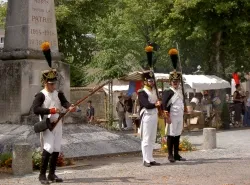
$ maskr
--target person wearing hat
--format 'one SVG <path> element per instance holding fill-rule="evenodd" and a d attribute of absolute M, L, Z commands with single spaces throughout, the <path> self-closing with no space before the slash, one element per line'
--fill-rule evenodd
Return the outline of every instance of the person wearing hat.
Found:
<path fill-rule="evenodd" d="M 168 112 L 169 114 L 169 118 L 170 124 L 167 125 L 167 139 L 168 155 L 168 159 L 171 163 L 177 161 L 175 160 L 182 161 L 186 160 L 179 155 L 179 150 L 180 136 L 182 132 L 183 128 L 183 120 L 184 110 L 183 95 L 180 86 L 181 73 L 175 71 L 170 73 L 170 83 L 171 87 L 163 92 L 163 100 L 162 102 L 164 110 Z M 174 150 L 174 154 L 173 156 L 173 152 Z"/>
<path fill-rule="evenodd" d="M 184 105 L 183 97 L 183 93 L 181 89 L 180 84 L 182 76 L 181 73 L 176 71 L 178 58 L 178 52 L 176 49 L 172 49 L 171 51 L 170 49 L 170 55 L 174 67 L 174 71 L 170 73 L 170 78 L 169 76 L 170 84 L 170 88 L 164 91 L 163 94 L 163 98 L 162 102 L 164 111 L 169 115 L 168 123 L 166 127 L 167 129 L 167 138 L 168 156 L 168 160 L 171 162 L 180 161 L 184 161 L 185 159 L 180 156 L 179 153 L 180 136 L 182 132 L 183 128 Z"/>
<path fill-rule="evenodd" d="M 43 148 L 39 178 L 40 184 L 49 184 L 49 181 L 56 182 L 62 182 L 63 180 L 55 175 L 56 165 L 59 154 L 61 150 L 62 130 L 62 123 L 61 119 L 55 126 L 55 121 L 57 121 L 60 112 L 63 107 L 70 110 L 72 112 L 74 112 L 76 108 L 71 104 L 67 100 L 63 92 L 56 90 L 57 75 L 57 71 L 51 68 L 51 60 L 49 64 L 50 70 L 43 71 L 42 74 L 41 81 L 43 88 L 40 92 L 36 94 L 33 103 L 33 110 L 36 115 L 39 115 L 40 121 L 46 119 L 46 124 L 50 125 L 45 131 L 41 132 L 41 137 Z M 49 170 L 48 179 L 46 176 L 46 172 L 49 164 Z M 45 53 L 48 55 L 51 53 Z M 45 51 L 48 52 L 48 50 Z M 49 129 L 54 128 L 55 129 Z"/>
<path fill-rule="evenodd" d="M 158 101 L 158 100 L 155 87 L 155 82 L 153 77 L 153 73 L 150 71 L 148 72 L 144 72 L 143 77 L 144 81 L 144 85 L 143 89 L 139 90 L 138 93 L 138 98 L 140 106 L 140 119 L 141 123 L 140 126 L 141 140 L 142 138 L 141 144 L 143 160 L 143 163 L 145 167 L 156 166 L 161 164 L 159 163 L 158 163 L 154 160 L 153 155 L 153 147 L 156 140 L 157 129 L 158 119 L 158 112 L 157 107 L 162 105 L 160 101 Z"/>
<path fill-rule="evenodd" d="M 127 128 L 125 116 L 126 110 L 125 112 L 125 107 L 123 99 L 123 96 L 121 95 L 118 96 L 118 101 L 116 105 L 116 111 L 118 116 L 119 122 L 119 130 L 125 129 L 126 130 Z"/>

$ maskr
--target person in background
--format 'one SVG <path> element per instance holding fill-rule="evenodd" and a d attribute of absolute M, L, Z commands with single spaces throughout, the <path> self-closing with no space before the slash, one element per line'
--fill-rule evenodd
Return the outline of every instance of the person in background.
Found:
<path fill-rule="evenodd" d="M 211 98 L 208 93 L 208 91 L 204 91 L 202 101 L 201 99 L 201 104 L 203 108 L 203 112 L 205 112 L 208 118 L 209 117 L 211 116 L 212 108 L 212 103 Z"/>
<path fill-rule="evenodd" d="M 246 96 L 244 100 L 245 109 L 245 113 L 243 121 L 244 126 L 248 126 L 249 128 L 250 124 L 250 100 L 249 91 L 246 91 Z"/>
<path fill-rule="evenodd" d="M 193 108 L 193 110 L 196 110 L 196 107 L 198 107 L 199 101 L 199 97 L 197 93 L 195 93 L 194 97 L 191 99 L 190 104 Z"/>
<path fill-rule="evenodd" d="M 88 105 L 86 112 L 86 116 L 88 120 L 88 123 L 92 123 L 94 120 L 95 111 L 93 106 L 92 105 L 92 101 L 89 100 L 87 103 Z"/>
<path fill-rule="evenodd" d="M 123 102 L 123 98 L 122 96 L 118 96 L 118 100 L 119 99 L 116 105 L 116 111 L 118 115 L 119 123 L 119 128 L 120 130 L 125 129 L 126 131 L 127 127 L 125 117 L 125 111 L 126 113 L 125 108 L 125 106 Z M 123 125 L 123 129 L 122 127 Z"/>
<path fill-rule="evenodd" d="M 125 99 L 124 103 L 126 112 L 125 114 L 127 127 L 128 130 L 132 130 L 133 128 L 132 120 L 129 116 L 132 114 L 133 110 L 133 101 L 131 97 L 132 96 L 126 96 Z"/>
<path fill-rule="evenodd" d="M 244 100 L 240 92 L 241 91 L 241 87 L 240 84 L 238 84 L 234 87 L 236 87 L 236 90 L 233 95 L 234 106 L 235 114 L 234 121 L 235 119 L 235 123 L 238 127 L 239 126 L 242 124 L 242 120 L 241 116 L 242 112 L 242 104 L 244 101 Z"/>

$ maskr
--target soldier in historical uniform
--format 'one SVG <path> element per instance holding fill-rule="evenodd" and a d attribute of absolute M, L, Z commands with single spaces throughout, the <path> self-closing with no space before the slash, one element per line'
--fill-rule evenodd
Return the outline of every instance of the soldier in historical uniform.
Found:
<path fill-rule="evenodd" d="M 33 110 L 35 114 L 39 115 L 41 120 L 47 119 L 48 124 L 52 125 L 57 119 L 62 108 L 63 107 L 67 109 L 69 108 L 71 111 L 75 111 L 74 106 L 69 103 L 65 97 L 64 93 L 56 90 L 56 70 L 50 70 L 48 71 L 44 71 L 42 75 L 42 84 L 44 85 L 44 89 L 36 95 L 33 104 Z M 55 175 L 56 165 L 59 154 L 61 150 L 62 130 L 62 121 L 59 121 L 53 130 L 47 129 L 42 133 L 43 145 L 43 149 L 41 165 L 39 179 L 42 184 L 49 184 L 49 180 L 50 181 L 62 182 L 63 180 Z M 48 179 L 46 177 L 46 172 L 49 161 L 50 160 L 49 168 L 49 172 Z"/>
<path fill-rule="evenodd" d="M 162 105 L 161 104 L 160 100 L 159 102 L 158 100 L 155 88 L 155 82 L 153 76 L 153 74 L 150 70 L 149 72 L 145 72 L 143 76 L 144 80 L 144 88 L 138 91 L 138 96 L 140 107 L 140 119 L 141 123 L 140 127 L 141 139 L 142 139 L 141 144 L 143 159 L 144 166 L 148 167 L 156 165 L 160 165 L 160 163 L 158 163 L 154 160 L 153 155 L 153 147 L 156 140 L 157 129 L 158 119 L 158 112 L 157 107 Z"/>
<path fill-rule="evenodd" d="M 170 73 L 170 83 L 171 87 L 163 92 L 163 101 L 162 99 L 163 108 L 169 115 L 169 120 L 167 126 L 167 140 L 168 154 L 168 158 L 170 162 L 175 162 L 176 160 L 181 161 L 182 161 L 186 160 L 179 155 L 179 150 L 180 136 L 182 132 L 183 128 L 183 121 L 184 109 L 183 96 L 181 88 L 180 89 L 181 73 L 179 72 L 174 71 Z M 173 149 L 174 151 L 174 156 L 173 153 Z"/>
<path fill-rule="evenodd" d="M 56 90 L 57 74 L 56 70 L 51 68 L 51 56 L 47 57 L 50 55 L 50 51 L 48 43 L 46 43 L 46 48 L 45 55 L 51 69 L 42 72 L 41 82 L 44 88 L 43 90 L 36 94 L 33 104 L 33 110 L 35 114 L 39 115 L 41 123 L 46 124 L 48 128 L 41 133 L 41 138 L 43 146 L 42 158 L 40 171 L 39 180 L 42 184 L 49 184 L 49 181 L 56 182 L 62 182 L 63 180 L 55 175 L 56 165 L 59 154 L 61 150 L 62 130 L 62 123 L 61 119 L 56 125 L 55 122 L 59 118 L 59 114 L 63 107 L 70 110 L 72 112 L 74 112 L 76 108 L 68 102 L 64 95 L 64 93 Z M 46 171 L 50 161 L 49 168 L 49 174 L 47 179 L 46 175 Z M 42 120 L 46 120 L 43 123 Z"/>

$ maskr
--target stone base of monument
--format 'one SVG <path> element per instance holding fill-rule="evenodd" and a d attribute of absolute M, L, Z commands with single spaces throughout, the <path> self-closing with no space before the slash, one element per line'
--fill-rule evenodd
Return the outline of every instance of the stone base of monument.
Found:
<path fill-rule="evenodd" d="M 0 82 L 1 80 L 0 96 L 2 101 L 0 103 L 0 123 L 25 124 L 21 118 L 21 117 L 25 115 L 29 115 L 31 106 L 34 99 L 35 94 L 42 90 L 41 80 L 41 71 L 48 69 L 48 64 L 44 60 L 34 59 L 21 59 L 19 60 L 9 60 L 0 62 Z M 61 62 L 54 62 L 54 67 L 58 70 L 59 76 L 59 89 L 64 92 L 69 101 L 70 91 L 69 86 L 69 65 Z"/>
<path fill-rule="evenodd" d="M 12 165 L 12 170 L 14 175 L 24 175 L 29 174 L 33 172 L 32 154 L 32 151 L 31 146 L 27 143 L 17 143 L 19 144 L 15 144 L 13 148 Z"/>
<path fill-rule="evenodd" d="M 66 158 L 78 158 L 90 156 L 103 155 L 108 155 L 112 154 L 125 153 L 137 152 L 141 151 L 141 144 L 140 139 L 133 136 L 128 135 L 118 132 L 111 132 L 106 130 L 106 129 L 95 126 L 77 122 L 79 124 L 64 124 L 63 128 L 62 151 Z M 39 135 L 34 132 L 32 125 L 5 124 L 1 124 L 0 135 L 0 152 L 7 152 L 12 151 L 13 144 L 22 141 L 26 141 L 31 145 L 33 150 L 40 147 L 40 142 Z M 74 120 L 74 117 L 69 119 Z"/>
<path fill-rule="evenodd" d="M 216 129 L 214 128 L 204 128 L 203 131 L 203 149 L 206 150 L 215 149 L 216 147 Z"/>

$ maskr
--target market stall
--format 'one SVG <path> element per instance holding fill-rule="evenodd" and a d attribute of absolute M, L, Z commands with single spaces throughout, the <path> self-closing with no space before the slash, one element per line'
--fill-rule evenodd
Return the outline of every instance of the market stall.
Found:
<path fill-rule="evenodd" d="M 218 90 L 222 89 L 231 88 L 230 83 L 225 80 L 214 75 L 183 75 L 185 92 L 187 96 L 186 102 L 189 103 L 189 94 L 191 93 L 196 94 L 194 93 L 202 92 L 210 90 Z M 204 113 L 204 108 L 201 107 L 197 110 L 193 110 L 191 106 L 189 104 L 188 110 L 189 110 L 185 117 L 186 119 L 186 124 L 185 126 L 189 128 L 196 127 L 200 128 L 204 127 L 204 123 L 206 118 L 203 113 Z M 119 79 L 120 80 L 129 82 L 129 85 L 125 87 L 128 88 L 128 94 L 131 95 L 136 92 L 142 87 L 142 81 L 141 81 L 143 72 L 135 71 Z M 160 92 L 165 89 L 170 85 L 168 85 L 169 81 L 169 74 L 161 73 L 155 73 L 155 77 L 158 84 L 158 88 Z M 218 97 L 214 99 L 214 103 L 220 104 L 220 99 Z M 135 107 L 135 114 L 137 109 Z M 196 102 L 199 103 L 199 101 Z"/>

